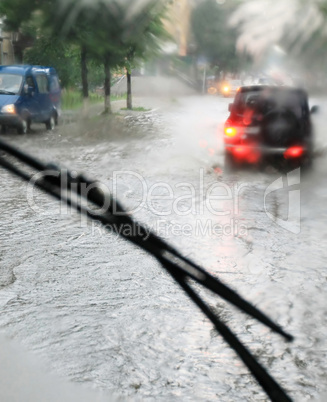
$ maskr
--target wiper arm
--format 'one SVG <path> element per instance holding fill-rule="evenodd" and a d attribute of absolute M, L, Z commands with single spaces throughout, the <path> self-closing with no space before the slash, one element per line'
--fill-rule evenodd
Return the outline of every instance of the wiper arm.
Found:
<path fill-rule="evenodd" d="M 190 260 L 182 255 L 175 249 L 156 235 L 137 223 L 110 194 L 110 206 L 103 213 L 98 214 L 88 207 L 86 201 L 101 209 L 106 199 L 104 194 L 94 181 L 90 181 L 82 175 L 78 176 L 72 175 L 69 171 L 60 169 L 57 165 L 43 163 L 32 156 L 0 140 L 0 150 L 5 152 L 4 158 L 0 153 L 0 165 L 22 179 L 29 182 L 34 177 L 22 170 L 6 158 L 6 153 L 14 157 L 20 162 L 24 163 L 38 172 L 44 173 L 40 181 L 34 181 L 34 185 L 92 219 L 99 221 L 107 227 L 111 227 L 117 234 L 153 255 L 182 288 L 213 324 L 224 339 L 239 356 L 273 402 L 292 401 L 287 394 L 236 336 L 199 295 L 190 284 L 191 279 L 238 307 L 241 311 L 245 312 L 261 322 L 290 341 L 294 338 L 287 333 L 262 312 L 218 279 Z M 68 191 L 61 190 L 69 190 L 79 196 L 80 200 L 76 202 L 76 195 L 70 198 L 66 195 Z M 138 230 L 120 230 L 124 227 L 137 227 Z M 92 185 L 92 190 L 85 194 L 84 189 Z M 67 188 L 62 189 L 63 178 Z M 112 209 L 115 204 L 116 210 Z"/>
<path fill-rule="evenodd" d="M 15 94 L 17 93 L 9 91 L 1 89 L 0 90 L 0 94 L 17 95 Z"/>

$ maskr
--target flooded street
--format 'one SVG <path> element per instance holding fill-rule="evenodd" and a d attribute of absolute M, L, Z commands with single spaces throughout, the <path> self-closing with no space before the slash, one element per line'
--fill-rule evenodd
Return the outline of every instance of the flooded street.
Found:
<path fill-rule="evenodd" d="M 316 157 L 312 172 L 295 171 L 286 176 L 271 167 L 261 171 L 250 169 L 227 172 L 224 167 L 222 127 L 227 115 L 228 98 L 191 96 L 186 98 L 138 99 L 139 105 L 149 108 L 148 112 L 122 112 L 114 121 L 98 116 L 61 126 L 53 132 L 45 132 L 37 125 L 31 134 L 21 136 L 13 132 L 0 137 L 45 161 L 54 161 L 65 167 L 101 181 L 139 221 L 156 232 L 186 256 L 200 264 L 266 313 L 296 338 L 290 345 L 260 324 L 231 307 L 222 300 L 204 292 L 212 307 L 259 359 L 295 401 L 319 400 L 327 391 L 327 317 L 326 294 L 327 290 L 326 207 L 327 198 L 326 157 L 327 135 L 323 126 L 325 98 L 310 101 L 321 106 L 321 114 L 316 117 Z M 102 390 L 109 397 L 113 393 L 127 399 L 166 401 L 266 401 L 267 397 L 245 367 L 214 330 L 210 324 L 154 259 L 96 223 L 90 222 L 1 169 L 0 225 L 0 328 L 2 333 L 23 343 L 26 349 L 40 356 L 50 370 L 71 381 Z"/>

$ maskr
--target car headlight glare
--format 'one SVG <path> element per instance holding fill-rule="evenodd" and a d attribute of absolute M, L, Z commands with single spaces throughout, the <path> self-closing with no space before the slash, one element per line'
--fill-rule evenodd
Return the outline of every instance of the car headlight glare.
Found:
<path fill-rule="evenodd" d="M 3 106 L 1 110 L 2 113 L 15 114 L 16 114 L 16 109 L 14 104 L 10 104 Z"/>

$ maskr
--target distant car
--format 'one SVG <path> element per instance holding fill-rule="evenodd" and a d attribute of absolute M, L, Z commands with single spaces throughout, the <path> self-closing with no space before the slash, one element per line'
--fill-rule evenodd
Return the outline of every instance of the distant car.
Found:
<path fill-rule="evenodd" d="M 309 110 L 307 93 L 303 90 L 289 87 L 256 85 L 241 87 L 238 91 L 233 102 L 229 106 L 230 115 L 225 123 L 224 132 L 224 138 L 226 163 L 232 165 L 242 162 L 255 164 L 270 158 L 275 160 L 278 158 L 298 165 L 311 160 L 313 144 L 313 132 L 310 114 L 318 111 L 316 106 Z"/>
<path fill-rule="evenodd" d="M 223 96 L 226 97 L 230 97 L 234 96 L 237 91 L 242 85 L 242 81 L 240 80 L 229 80 L 231 81 L 226 81 L 222 83 L 221 90 Z"/>
<path fill-rule="evenodd" d="M 58 122 L 60 111 L 60 107 L 61 91 L 58 77 L 54 68 L 50 67 L 46 67 L 25 65 L 12 65 L 8 66 L 0 66 L 0 124 L 3 132 L 8 127 L 15 127 L 19 133 L 23 134 L 27 132 L 33 122 L 44 123 L 48 130 L 52 130 Z"/>
<path fill-rule="evenodd" d="M 219 87 L 217 78 L 214 76 L 209 76 L 206 78 L 206 82 L 207 92 L 208 94 L 213 95 L 217 94 Z"/>

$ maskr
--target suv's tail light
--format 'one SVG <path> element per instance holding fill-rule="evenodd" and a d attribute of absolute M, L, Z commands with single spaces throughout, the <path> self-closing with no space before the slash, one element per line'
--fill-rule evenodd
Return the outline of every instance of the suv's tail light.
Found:
<path fill-rule="evenodd" d="M 227 126 L 226 128 L 225 126 L 224 132 L 227 137 L 235 137 L 237 133 L 237 129 L 234 127 Z"/>
<path fill-rule="evenodd" d="M 302 156 L 304 152 L 304 148 L 301 146 L 293 146 L 289 148 L 284 152 L 284 158 L 287 159 L 298 158 Z"/>

